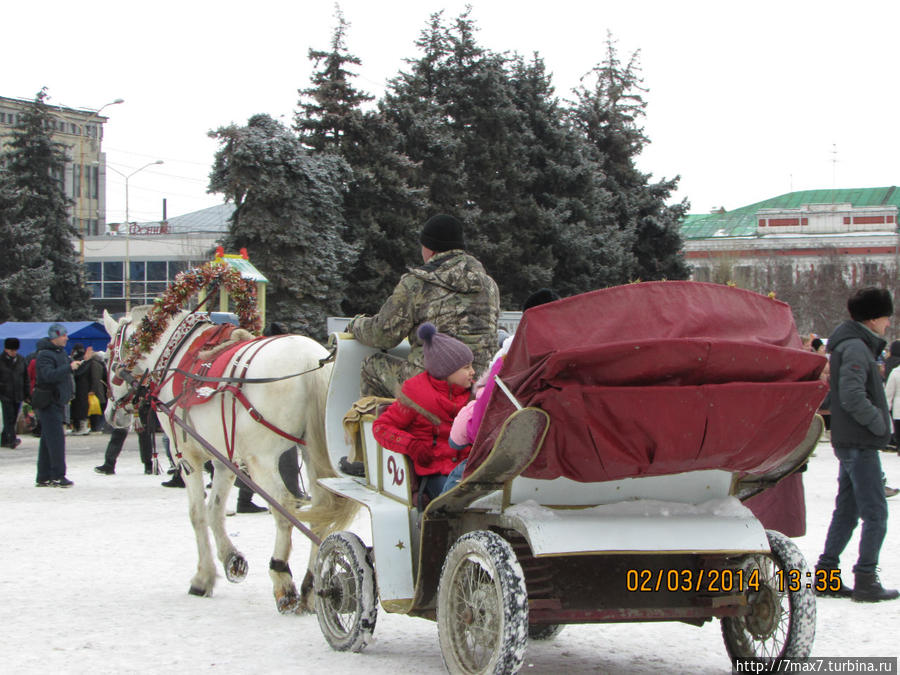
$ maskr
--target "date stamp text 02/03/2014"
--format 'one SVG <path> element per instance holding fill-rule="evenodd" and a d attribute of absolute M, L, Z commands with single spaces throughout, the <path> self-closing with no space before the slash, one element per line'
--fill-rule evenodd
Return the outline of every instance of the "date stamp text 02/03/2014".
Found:
<path fill-rule="evenodd" d="M 626 589 L 630 592 L 701 592 L 724 593 L 751 591 L 759 591 L 762 583 L 759 568 L 712 569 L 666 568 L 652 569 L 632 569 L 626 571 Z M 839 570 L 818 569 L 813 572 L 796 569 L 776 569 L 771 579 L 779 592 L 798 592 L 804 588 L 821 592 L 838 592 L 842 584 Z"/>

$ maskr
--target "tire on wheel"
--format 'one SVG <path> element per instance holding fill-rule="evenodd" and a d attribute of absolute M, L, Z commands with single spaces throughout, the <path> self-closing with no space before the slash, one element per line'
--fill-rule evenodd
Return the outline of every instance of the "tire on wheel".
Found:
<path fill-rule="evenodd" d="M 440 644 L 444 662 L 449 672 L 471 674 L 492 673 L 516 673 L 523 666 L 528 634 L 528 600 L 523 571 L 510 544 L 497 534 L 487 531 L 474 531 L 463 536 L 451 547 L 443 566 L 438 587 L 437 616 Z"/>
<path fill-rule="evenodd" d="M 369 643 L 374 630 L 377 616 L 377 597 L 374 570 L 370 556 L 362 541 L 355 534 L 347 532 L 337 532 L 328 536 L 322 543 L 316 560 L 314 578 L 315 608 L 317 619 L 324 637 L 334 650 L 360 652 Z"/>
<path fill-rule="evenodd" d="M 528 636 L 530 640 L 539 641 L 548 641 L 553 639 L 562 631 L 565 626 L 564 624 L 530 624 L 528 630 Z"/>
<path fill-rule="evenodd" d="M 806 585 L 809 579 L 806 561 L 797 546 L 787 537 L 778 531 L 766 530 L 772 555 L 751 556 L 745 564 L 744 579 L 750 579 L 748 572 L 759 569 L 759 590 L 748 589 L 745 593 L 753 612 L 747 616 L 726 617 L 721 620 L 722 631 L 727 652 L 730 658 L 757 658 L 772 659 L 774 663 L 785 657 L 800 658 L 809 656 L 815 634 L 816 620 L 816 604 L 813 590 Z M 798 587 L 792 590 L 792 579 L 799 579 Z"/>

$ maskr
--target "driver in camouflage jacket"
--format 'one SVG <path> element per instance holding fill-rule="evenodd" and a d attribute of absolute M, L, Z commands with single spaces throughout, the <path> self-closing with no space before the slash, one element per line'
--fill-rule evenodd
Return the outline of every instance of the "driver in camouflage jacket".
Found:
<path fill-rule="evenodd" d="M 479 261 L 466 253 L 462 225 L 456 218 L 443 214 L 432 217 L 426 222 L 420 235 L 424 263 L 403 275 L 391 295 L 375 316 L 356 316 L 345 329 L 363 344 L 381 349 L 391 349 L 407 337 L 411 347 L 407 360 L 382 352 L 376 353 L 364 359 L 361 376 L 361 395 L 394 397 L 401 383 L 424 370 L 422 345 L 416 334 L 417 327 L 426 322 L 432 322 L 440 332 L 453 336 L 467 345 L 473 351 L 475 372 L 479 373 L 486 369 L 497 344 L 499 312 L 499 291 L 495 281 L 487 274 Z"/>

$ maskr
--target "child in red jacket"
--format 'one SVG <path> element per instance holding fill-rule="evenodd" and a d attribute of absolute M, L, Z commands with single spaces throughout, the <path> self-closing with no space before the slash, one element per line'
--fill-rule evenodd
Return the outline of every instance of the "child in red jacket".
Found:
<path fill-rule="evenodd" d="M 438 332 L 433 324 L 426 322 L 419 327 L 417 334 L 423 345 L 425 371 L 405 381 L 397 400 L 373 423 L 373 432 L 376 439 L 383 447 L 405 454 L 412 459 L 415 473 L 426 481 L 424 490 L 431 498 L 439 495 L 447 477 L 454 467 L 468 455 L 469 447 L 459 450 L 451 448 L 448 441 L 451 425 L 458 412 L 469 400 L 474 376 L 473 355 L 469 347 L 455 338 Z"/>

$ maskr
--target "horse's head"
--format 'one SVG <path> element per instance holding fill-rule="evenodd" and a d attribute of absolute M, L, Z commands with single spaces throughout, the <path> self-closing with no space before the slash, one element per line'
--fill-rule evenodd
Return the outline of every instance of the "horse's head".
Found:
<path fill-rule="evenodd" d="M 108 385 L 110 394 L 104 415 L 109 424 L 116 428 L 127 428 L 131 423 L 135 409 L 139 401 L 146 367 L 141 368 L 139 363 L 136 367 L 129 368 L 126 363 L 131 355 L 128 340 L 151 306 L 135 307 L 131 314 L 116 321 L 104 310 L 103 319 L 105 327 L 111 338 L 108 354 Z"/>

